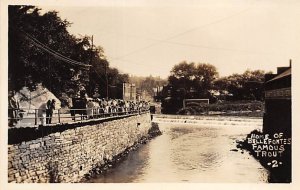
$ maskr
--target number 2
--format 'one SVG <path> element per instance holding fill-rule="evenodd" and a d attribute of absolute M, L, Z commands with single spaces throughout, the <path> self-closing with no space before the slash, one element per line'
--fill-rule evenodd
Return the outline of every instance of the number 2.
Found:
<path fill-rule="evenodd" d="M 278 167 L 278 161 L 276 160 L 272 160 L 272 165 L 273 169 L 274 167 Z"/>

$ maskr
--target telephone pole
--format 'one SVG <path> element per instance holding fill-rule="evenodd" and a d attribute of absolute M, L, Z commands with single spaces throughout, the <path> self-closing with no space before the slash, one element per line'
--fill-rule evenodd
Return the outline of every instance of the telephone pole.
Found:
<path fill-rule="evenodd" d="M 108 62 L 106 62 L 105 64 L 105 68 L 106 82 L 106 98 L 108 101 L 108 72 L 107 74 L 108 66 Z"/>
<path fill-rule="evenodd" d="M 92 94 L 92 89 L 91 82 L 92 72 L 90 68 L 89 69 L 89 77 L 88 84 L 89 82 L 88 86 L 89 88 L 88 91 L 89 89 L 89 94 Z M 91 43 L 90 58 L 90 65 L 92 65 L 93 55 L 93 34 L 91 37 Z"/>
<path fill-rule="evenodd" d="M 91 46 L 90 59 L 90 65 L 92 65 L 93 51 L 93 36 L 92 34 L 91 41 Z"/>

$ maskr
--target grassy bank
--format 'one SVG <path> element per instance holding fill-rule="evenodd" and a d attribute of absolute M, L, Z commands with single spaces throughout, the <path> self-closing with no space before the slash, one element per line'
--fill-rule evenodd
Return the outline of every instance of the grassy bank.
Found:
<path fill-rule="evenodd" d="M 237 116 L 242 116 L 257 117 L 261 117 L 263 116 L 264 108 L 264 103 L 259 101 L 239 101 L 235 102 L 226 102 L 211 104 L 206 105 L 206 104 L 201 105 L 197 106 L 193 106 L 185 108 L 180 109 L 177 113 L 177 114 L 184 115 L 216 115 Z"/>

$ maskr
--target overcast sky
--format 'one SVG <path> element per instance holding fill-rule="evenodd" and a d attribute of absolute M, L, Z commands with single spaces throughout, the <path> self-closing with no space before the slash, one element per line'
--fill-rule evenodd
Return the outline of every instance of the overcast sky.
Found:
<path fill-rule="evenodd" d="M 45 10 L 56 10 L 62 18 L 73 23 L 69 30 L 70 34 L 93 35 L 95 44 L 103 47 L 111 66 L 118 68 L 122 72 L 142 76 L 149 75 L 167 77 L 174 65 L 182 61 L 208 63 L 215 65 L 222 77 L 234 73 L 241 73 L 248 69 L 260 69 L 274 72 L 277 66 L 288 66 L 288 60 L 293 58 L 293 62 L 299 61 L 300 43 L 300 28 L 299 24 L 300 12 L 300 1 L 276 0 L 224 0 L 220 1 L 214 0 L 183 1 L 169 0 L 162 3 L 157 0 L 130 1 L 119 0 L 110 2 L 93 4 L 79 4 L 59 6 L 50 6 L 40 5 L 39 7 Z"/>

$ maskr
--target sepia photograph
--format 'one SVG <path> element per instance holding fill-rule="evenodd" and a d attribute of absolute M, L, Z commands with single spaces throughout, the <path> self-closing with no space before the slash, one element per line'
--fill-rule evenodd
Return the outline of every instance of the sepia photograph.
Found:
<path fill-rule="evenodd" d="M 200 0 L 190 1 L 174 0 L 160 1 L 115 0 L 111 1 L 64 1 L 60 4 L 56 1 L 7 1 L 1 4 L 1 22 L 6 29 L 1 29 L 1 57 L 3 97 L 2 132 L 4 146 L 0 157 L 5 157 L 3 169 L 4 184 L 73 184 L 84 185 L 164 183 L 196 184 L 258 184 L 289 185 L 296 183 L 294 175 L 297 167 L 295 163 L 296 150 L 294 124 L 292 117 L 294 102 L 294 74 L 299 61 L 300 27 L 297 20 L 300 16 L 300 1 L 260 0 Z"/>

